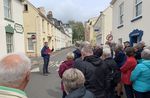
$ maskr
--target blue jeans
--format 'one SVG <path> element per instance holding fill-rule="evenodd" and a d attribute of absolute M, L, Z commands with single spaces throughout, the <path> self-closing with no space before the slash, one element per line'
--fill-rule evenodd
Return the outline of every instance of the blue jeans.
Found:
<path fill-rule="evenodd" d="M 124 85 L 125 90 L 127 98 L 134 98 L 134 91 L 132 87 L 132 85 Z"/>
<path fill-rule="evenodd" d="M 150 98 L 150 91 L 148 92 L 142 92 L 134 91 L 135 95 L 135 98 Z"/>
<path fill-rule="evenodd" d="M 48 72 L 48 68 L 49 62 L 49 58 L 45 57 L 43 57 L 44 62 L 43 69 L 43 74 L 49 73 Z"/>

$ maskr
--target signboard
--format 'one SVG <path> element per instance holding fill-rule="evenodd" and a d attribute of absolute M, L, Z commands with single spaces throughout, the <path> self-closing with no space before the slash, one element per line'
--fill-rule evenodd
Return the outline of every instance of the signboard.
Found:
<path fill-rule="evenodd" d="M 17 33 L 23 33 L 24 31 L 24 29 L 22 25 L 17 23 L 15 23 L 14 28 Z"/>
<path fill-rule="evenodd" d="M 106 37 L 106 38 L 108 41 L 112 41 L 113 39 L 113 38 L 112 34 L 108 34 Z"/>

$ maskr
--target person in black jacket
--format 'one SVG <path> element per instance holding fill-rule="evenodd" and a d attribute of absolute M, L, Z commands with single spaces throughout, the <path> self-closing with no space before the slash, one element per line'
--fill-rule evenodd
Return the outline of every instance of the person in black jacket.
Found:
<path fill-rule="evenodd" d="M 79 70 L 75 68 L 71 68 L 67 70 L 66 70 L 63 75 L 62 78 L 63 83 L 65 91 L 67 92 L 67 96 L 64 98 L 95 98 L 94 94 L 87 90 L 86 89 L 84 86 L 85 78 L 82 72 Z"/>
<path fill-rule="evenodd" d="M 102 65 L 98 67 L 95 72 L 96 77 L 95 78 L 96 80 L 97 94 L 100 94 L 103 89 L 104 91 L 104 97 L 99 96 L 96 98 L 116 98 L 116 94 L 115 89 L 118 83 L 120 82 L 121 74 L 119 70 L 119 67 L 117 67 L 117 63 L 115 62 L 111 56 L 111 52 L 110 48 L 105 48 L 104 47 L 103 52 L 102 58 L 104 59 L 103 64 L 100 64 Z"/>
<path fill-rule="evenodd" d="M 101 65 L 103 61 L 101 59 L 94 55 L 93 54 L 92 46 L 90 45 L 86 45 L 82 48 L 81 52 L 82 56 L 82 59 L 75 61 L 75 66 L 73 66 L 83 72 L 84 75 L 86 80 L 85 83 L 85 85 L 86 89 L 90 91 L 95 94 L 96 98 L 105 98 L 103 97 L 97 97 L 100 96 L 105 96 L 104 93 L 104 88 L 103 90 L 102 88 L 100 93 L 97 93 L 97 88 L 98 88 L 95 82 L 95 71 L 97 67 Z"/>

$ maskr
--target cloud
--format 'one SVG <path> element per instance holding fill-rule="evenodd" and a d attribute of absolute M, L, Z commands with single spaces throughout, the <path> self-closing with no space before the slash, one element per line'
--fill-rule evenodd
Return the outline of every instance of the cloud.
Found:
<path fill-rule="evenodd" d="M 89 18 L 93 17 L 98 16 L 100 11 L 104 10 L 108 5 L 109 7 L 109 4 L 111 0 L 28 0 L 33 3 L 36 7 L 43 6 L 45 7 L 47 11 L 51 10 L 53 12 L 54 16 L 55 17 L 65 22 L 67 22 L 69 20 L 83 21 L 87 21 Z"/>

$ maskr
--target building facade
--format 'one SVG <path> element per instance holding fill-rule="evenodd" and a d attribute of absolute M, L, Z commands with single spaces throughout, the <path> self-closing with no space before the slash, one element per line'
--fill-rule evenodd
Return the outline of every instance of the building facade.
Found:
<path fill-rule="evenodd" d="M 93 44 L 91 45 L 95 45 L 96 43 L 96 34 L 94 30 L 94 27 L 93 27 L 97 19 L 97 17 L 96 17 L 89 19 L 85 24 L 85 40 L 91 43 Z"/>
<path fill-rule="evenodd" d="M 66 42 L 65 44 L 66 39 L 66 35 L 67 36 L 63 28 L 63 23 L 60 21 L 54 18 L 51 11 L 49 11 L 47 15 L 45 9 L 43 7 L 37 8 L 28 1 L 26 1 L 26 3 L 24 5 L 24 17 L 25 35 L 25 47 L 27 55 L 30 56 L 34 57 L 41 56 L 41 50 L 44 44 L 44 42 L 48 42 L 49 46 L 52 50 L 53 47 L 55 51 L 66 47 Z"/>
<path fill-rule="evenodd" d="M 150 40 L 149 36 L 150 36 L 149 32 L 150 30 L 149 25 L 149 21 L 150 13 L 148 13 L 148 9 L 150 8 L 150 1 L 148 0 L 112 0 L 111 5 L 112 3 L 113 9 L 113 28 L 112 32 L 114 37 L 114 41 L 119 43 L 122 44 L 122 42 L 126 41 L 130 41 L 130 44 L 133 45 L 138 42 L 143 41 L 145 41 L 148 45 L 150 44 Z"/>
<path fill-rule="evenodd" d="M 23 4 L 24 0 L 0 0 L 0 26 L 1 30 L 0 28 L 1 35 L 0 42 L 1 42 L 0 49 L 1 53 L 0 51 L 0 58 L 8 53 L 17 52 L 25 52 L 24 45 L 24 34 L 23 17 L 23 11 L 24 7 Z"/>
<path fill-rule="evenodd" d="M 109 7 L 105 9 L 105 10 L 100 13 L 100 15 L 96 21 L 94 25 L 94 29 L 96 33 L 96 44 L 98 45 L 105 44 L 107 40 L 108 41 L 112 41 L 107 38 L 110 34 L 111 36 L 112 26 L 112 8 L 110 5 Z"/>

